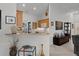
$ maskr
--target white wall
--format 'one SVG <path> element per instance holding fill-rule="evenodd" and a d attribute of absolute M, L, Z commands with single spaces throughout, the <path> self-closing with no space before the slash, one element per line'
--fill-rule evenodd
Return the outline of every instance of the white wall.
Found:
<path fill-rule="evenodd" d="M 47 10 L 48 14 L 46 17 L 45 12 L 44 12 L 40 15 L 41 16 L 37 15 L 38 20 L 40 20 L 44 19 L 49 18 L 49 10 L 48 12 Z"/>
<path fill-rule="evenodd" d="M 79 14 L 75 15 L 73 15 L 72 20 L 72 24 L 74 25 L 72 31 L 72 35 L 74 35 L 79 34 Z"/>
<path fill-rule="evenodd" d="M 23 13 L 24 17 L 23 15 L 24 19 L 23 21 L 29 22 L 30 20 L 32 22 L 37 20 L 37 16 L 35 16 L 35 15 L 24 12 Z"/>
<path fill-rule="evenodd" d="M 9 33 L 10 31 L 10 26 L 14 25 L 16 24 L 5 24 L 5 16 L 12 16 L 16 17 L 16 4 L 8 4 L 4 3 L 6 4 L 0 4 L 0 9 L 2 12 L 1 18 L 2 16 L 1 23 L 1 27 L 2 27 L 0 31 L 0 55 L 6 56 L 9 55 L 9 50 L 11 43 L 10 45 L 10 40 L 12 40 L 12 38 L 6 36 L 5 34 Z"/>

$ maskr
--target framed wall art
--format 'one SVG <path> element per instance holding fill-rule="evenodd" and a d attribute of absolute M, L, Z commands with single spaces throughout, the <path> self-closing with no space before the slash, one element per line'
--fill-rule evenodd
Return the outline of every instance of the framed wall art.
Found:
<path fill-rule="evenodd" d="M 74 24 L 72 24 L 72 29 L 74 29 Z"/>
<path fill-rule="evenodd" d="M 16 17 L 12 16 L 5 16 L 5 23 L 8 24 L 15 24 L 16 22 Z"/>
<path fill-rule="evenodd" d="M 62 30 L 63 28 L 63 22 L 59 21 L 57 21 L 55 22 L 56 30 Z"/>
<path fill-rule="evenodd" d="M 51 22 L 51 26 L 54 26 L 54 22 L 52 20 Z"/>

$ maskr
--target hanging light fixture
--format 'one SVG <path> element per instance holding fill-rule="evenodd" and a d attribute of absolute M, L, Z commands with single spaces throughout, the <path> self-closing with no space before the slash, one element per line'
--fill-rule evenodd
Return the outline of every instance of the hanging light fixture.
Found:
<path fill-rule="evenodd" d="M 48 16 L 49 4 L 46 10 L 45 15 L 46 16 Z"/>
<path fill-rule="evenodd" d="M 48 16 L 48 12 L 46 10 L 45 16 Z"/>

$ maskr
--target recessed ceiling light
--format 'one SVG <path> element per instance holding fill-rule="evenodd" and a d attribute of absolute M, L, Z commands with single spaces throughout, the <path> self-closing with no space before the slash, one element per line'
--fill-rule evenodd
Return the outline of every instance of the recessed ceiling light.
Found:
<path fill-rule="evenodd" d="M 27 5 L 23 4 L 21 5 L 24 7 Z"/>
<path fill-rule="evenodd" d="M 36 7 L 33 7 L 33 10 L 36 10 Z"/>

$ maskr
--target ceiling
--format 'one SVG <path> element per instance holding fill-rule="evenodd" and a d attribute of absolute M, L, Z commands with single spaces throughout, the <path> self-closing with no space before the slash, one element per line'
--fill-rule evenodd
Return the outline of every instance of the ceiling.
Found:
<path fill-rule="evenodd" d="M 17 3 L 17 10 L 23 11 L 27 13 L 29 13 L 35 15 L 41 15 L 46 12 L 46 11 L 48 8 L 49 4 L 45 3 L 25 3 L 27 4 L 22 3 Z M 25 5 L 23 8 L 23 4 Z M 35 8 L 35 10 L 32 9 Z"/>
<path fill-rule="evenodd" d="M 79 3 L 54 3 L 52 4 L 51 5 L 52 9 L 54 13 L 64 14 L 67 13 L 77 11 L 79 10 Z"/>
<path fill-rule="evenodd" d="M 53 17 L 49 17 L 54 20 L 56 19 L 60 20 L 59 19 L 64 21 L 65 20 L 71 20 L 69 19 L 73 16 L 71 15 L 75 15 L 78 14 L 79 16 L 79 3 L 54 3 L 50 4 L 50 10 L 49 8 L 50 12 L 50 15 Z"/>

